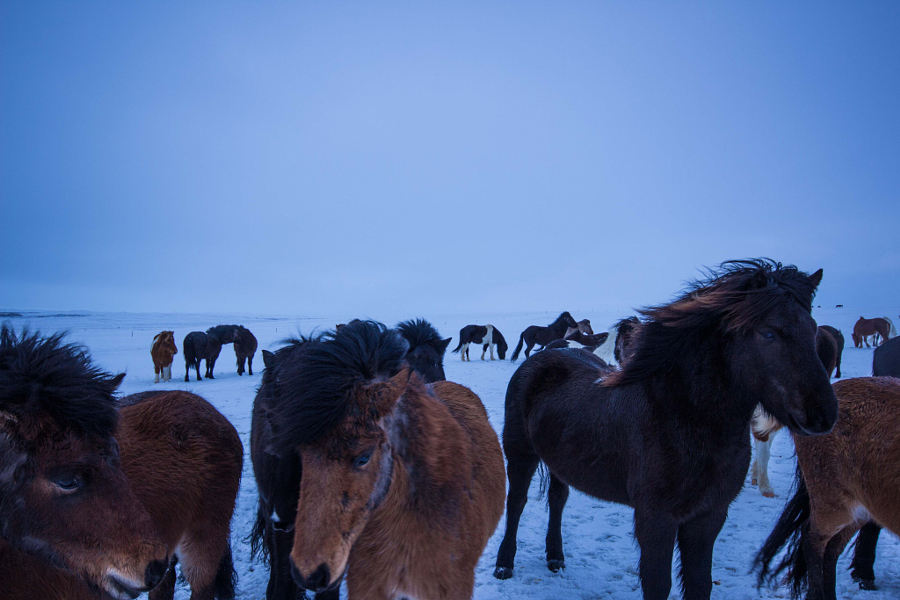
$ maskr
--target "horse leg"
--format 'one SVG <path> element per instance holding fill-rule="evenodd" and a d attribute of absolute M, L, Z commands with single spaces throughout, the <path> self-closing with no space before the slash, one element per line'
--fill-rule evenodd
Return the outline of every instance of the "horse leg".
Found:
<path fill-rule="evenodd" d="M 771 498 L 775 497 L 774 491 L 770 483 L 767 470 L 771 452 L 771 447 L 774 435 L 774 433 L 769 436 L 768 440 L 764 442 L 755 439 L 755 446 L 757 451 L 757 455 L 754 463 L 759 489 L 763 496 Z"/>
<path fill-rule="evenodd" d="M 247 357 L 247 362 L 248 376 L 252 376 L 253 375 L 252 370 L 252 355 L 251 355 Z"/>
<path fill-rule="evenodd" d="M 720 512 L 706 515 L 681 524 L 678 528 L 677 539 L 681 561 L 681 578 L 685 600 L 709 600 L 712 588 L 711 572 L 712 568 L 713 550 L 716 539 L 724 524 L 727 517 L 727 509 Z"/>
<path fill-rule="evenodd" d="M 827 594 L 831 598 L 836 598 L 836 568 L 839 557 L 848 543 L 856 533 L 858 527 L 854 524 L 850 524 L 839 532 L 830 540 L 826 546 L 823 558 L 823 584 Z"/>
<path fill-rule="evenodd" d="M 197 381 L 201 381 L 202 379 L 201 375 L 200 374 L 200 359 L 197 359 L 195 366 L 196 371 Z"/>
<path fill-rule="evenodd" d="M 642 587 L 644 600 L 667 600 L 672 584 L 671 573 L 675 542 L 678 531 L 677 523 L 670 516 L 641 508 L 635 508 L 635 533 L 640 549 L 639 574 Z"/>
<path fill-rule="evenodd" d="M 565 566 L 561 529 L 562 514 L 569 494 L 569 486 L 564 483 L 551 473 L 548 496 L 549 506 L 549 521 L 546 539 L 546 556 L 548 569 L 555 573 Z"/>
<path fill-rule="evenodd" d="M 852 579 L 858 583 L 860 588 L 864 590 L 876 590 L 874 568 L 877 541 L 881 531 L 881 526 L 870 520 L 860 531 L 856 542 L 854 556 L 850 566 Z"/>
<path fill-rule="evenodd" d="M 509 491 L 507 499 L 506 522 L 506 531 L 498 552 L 494 576 L 499 579 L 508 579 L 512 576 L 516 549 L 516 538 L 519 521 L 527 500 L 527 494 L 534 474 L 539 464 L 539 457 L 532 452 L 507 454 L 508 462 L 507 474 L 509 481 Z"/>
<path fill-rule="evenodd" d="M 159 363 L 154 362 L 154 366 L 155 376 L 154 383 L 159 383 L 160 379 L 160 371 L 161 369 Z"/>
<path fill-rule="evenodd" d="M 822 534 L 812 526 L 811 522 L 801 528 L 801 545 L 808 568 L 807 577 L 808 589 L 807 600 L 836 600 L 834 587 L 829 591 L 825 584 L 825 572 L 824 568 L 826 548 L 830 539 Z"/>
<path fill-rule="evenodd" d="M 149 592 L 149 600 L 172 600 L 174 597 L 176 581 L 176 576 L 175 567 L 177 563 L 177 558 L 174 554 L 170 561 L 168 570 L 159 584 Z"/>
<path fill-rule="evenodd" d="M 526 348 L 524 352 L 524 353 L 527 359 L 529 356 L 531 351 L 535 344 L 533 341 L 528 341 L 526 344 Z"/>
<path fill-rule="evenodd" d="M 490 344 L 484 344 L 483 346 L 483 350 L 481 358 L 482 361 L 486 360 L 485 359 L 485 353 L 487 352 L 489 345 Z M 493 361 L 493 357 L 491 354 L 491 358 Z"/>

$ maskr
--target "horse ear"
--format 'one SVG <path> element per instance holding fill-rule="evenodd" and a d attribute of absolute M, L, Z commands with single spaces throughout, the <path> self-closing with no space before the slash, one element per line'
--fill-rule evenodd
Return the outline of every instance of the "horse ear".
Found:
<path fill-rule="evenodd" d="M 275 363 L 275 357 L 273 353 L 267 350 L 262 350 L 262 354 L 265 368 L 273 368 Z"/>
<path fill-rule="evenodd" d="M 393 377 L 386 381 L 375 384 L 375 393 L 372 407 L 379 418 L 390 413 L 397 401 L 405 392 L 409 384 L 412 373 L 412 371 L 409 367 L 405 367 Z"/>
<path fill-rule="evenodd" d="M 126 375 L 126 373 L 121 373 L 109 380 L 110 389 L 110 393 L 115 392 L 118 388 L 122 382 Z"/>
<path fill-rule="evenodd" d="M 450 343 L 451 343 L 452 337 L 449 337 L 449 338 L 442 340 L 439 344 L 441 354 L 443 354 L 446 350 Z"/>
<path fill-rule="evenodd" d="M 810 281 L 813 285 L 816 289 L 821 282 L 823 275 L 823 269 L 819 268 L 816 272 L 809 276 Z"/>

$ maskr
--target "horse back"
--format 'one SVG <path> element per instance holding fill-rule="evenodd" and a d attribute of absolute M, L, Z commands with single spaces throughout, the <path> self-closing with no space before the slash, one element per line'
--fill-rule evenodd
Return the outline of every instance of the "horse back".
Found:
<path fill-rule="evenodd" d="M 204 399 L 188 392 L 172 391 L 152 395 L 120 409 L 119 427 L 116 438 L 119 443 L 122 466 L 137 496 L 143 500 L 146 509 L 162 532 L 170 548 L 174 548 L 189 527 L 198 521 L 225 526 L 229 525 L 240 480 L 243 458 L 243 447 L 236 431 L 226 418 Z"/>

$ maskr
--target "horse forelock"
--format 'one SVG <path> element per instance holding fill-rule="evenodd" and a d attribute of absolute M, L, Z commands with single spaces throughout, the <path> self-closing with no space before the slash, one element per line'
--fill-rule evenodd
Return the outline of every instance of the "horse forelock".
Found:
<path fill-rule="evenodd" d="M 22 428 L 40 422 L 46 424 L 48 417 L 59 429 L 70 429 L 84 435 L 106 438 L 111 436 L 117 424 L 117 415 L 114 393 L 125 374 L 114 376 L 94 366 L 86 350 L 80 346 L 62 343 L 62 333 L 46 337 L 24 331 L 18 336 L 4 325 L 0 337 L 0 412 L 14 419 Z"/>
<path fill-rule="evenodd" d="M 320 339 L 306 345 L 303 352 L 295 353 L 278 360 L 277 395 L 273 416 L 279 425 L 275 445 L 282 455 L 291 452 L 298 446 L 315 442 L 334 430 L 349 414 L 361 411 L 376 400 L 371 383 L 385 380 L 397 374 L 405 364 L 404 359 L 408 348 L 407 343 L 398 333 L 375 321 L 354 321 L 335 332 L 327 333 Z"/>
<path fill-rule="evenodd" d="M 809 314 L 816 289 L 810 277 L 793 266 L 785 266 L 767 259 L 756 259 L 724 262 L 718 271 L 710 270 L 706 278 L 692 282 L 684 293 L 671 303 L 638 310 L 645 319 L 637 334 L 633 354 L 624 364 L 622 370 L 604 379 L 604 385 L 615 386 L 633 382 L 653 374 L 669 370 L 684 352 L 687 345 L 697 343 L 701 336 L 714 332 L 733 335 L 744 335 L 757 326 L 774 310 L 786 302 L 796 302 Z"/>
<path fill-rule="evenodd" d="M 427 345 L 434 347 L 440 352 L 441 351 L 440 344 L 443 340 L 437 330 L 431 323 L 424 319 L 418 318 L 405 321 L 399 323 L 396 328 L 399 333 L 409 344 L 409 352 L 420 346 Z"/>

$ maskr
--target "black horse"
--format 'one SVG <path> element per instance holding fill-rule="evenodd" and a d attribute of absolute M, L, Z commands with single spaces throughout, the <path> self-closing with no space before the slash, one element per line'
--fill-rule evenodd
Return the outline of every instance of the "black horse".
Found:
<path fill-rule="evenodd" d="M 523 343 L 526 344 L 525 353 L 526 358 L 530 355 L 531 350 L 536 344 L 540 345 L 539 350 L 554 340 L 563 339 L 568 328 L 577 328 L 578 324 L 567 310 L 561 314 L 554 322 L 548 326 L 541 326 L 533 325 L 526 328 L 520 335 L 519 341 L 511 357 L 512 362 L 517 360 L 519 353 L 523 347 Z"/>
<path fill-rule="evenodd" d="M 554 572 L 565 565 L 560 524 L 570 485 L 594 497 L 634 507 L 635 533 L 641 551 L 639 572 L 645 600 L 661 600 L 669 597 L 674 546 L 679 545 L 684 598 L 708 600 L 712 586 L 711 568 L 714 542 L 726 519 L 728 507 L 743 486 L 751 455 L 748 428 L 758 402 L 795 432 L 808 435 L 830 432 L 837 418 L 837 401 L 815 348 L 816 326 L 810 314 L 813 296 L 822 276 L 821 269 L 811 276 L 769 260 L 731 261 L 672 303 L 642 310 L 646 321 L 638 328 L 632 354 L 618 371 L 604 370 L 595 356 L 582 351 L 548 350 L 526 360 L 513 376 L 507 389 L 503 444 L 508 463 L 509 486 L 506 533 L 498 553 L 495 576 L 503 580 L 512 576 L 518 524 L 533 474 L 542 460 L 549 470 L 549 522 L 546 550 L 548 568 Z"/>
<path fill-rule="evenodd" d="M 409 345 L 406 359 L 412 369 L 421 375 L 425 383 L 431 383 L 446 380 L 443 368 L 444 354 L 452 338 L 442 339 L 437 330 L 427 321 L 423 319 L 415 319 L 401 322 L 397 325 L 396 329 Z"/>
<path fill-rule="evenodd" d="M 248 370 L 248 375 L 253 375 L 252 368 L 252 361 L 258 346 L 257 340 L 250 330 L 242 326 L 238 326 L 233 337 L 233 345 L 237 362 L 237 372 L 240 377 L 244 372 L 245 360 Z"/>
<path fill-rule="evenodd" d="M 819 326 L 828 332 L 836 342 L 837 352 L 835 367 L 836 371 L 834 377 L 837 378 L 841 378 L 841 372 L 840 368 L 842 355 L 845 343 L 845 339 L 841 331 L 831 326 L 825 325 Z"/>
<path fill-rule="evenodd" d="M 236 334 L 238 330 L 239 325 L 219 325 L 209 328 L 206 332 L 208 340 L 207 342 L 206 365 L 206 377 L 209 379 L 214 379 L 213 371 L 217 359 L 221 351 L 221 347 L 226 344 L 233 343 Z"/>
<path fill-rule="evenodd" d="M 885 342 L 876 348 L 873 357 L 873 376 L 888 376 L 900 378 L 900 337 L 895 337 Z"/>
<path fill-rule="evenodd" d="M 183 351 L 186 367 L 185 382 L 189 382 L 189 372 L 192 367 L 196 370 L 197 381 L 203 380 L 200 374 L 200 365 L 201 361 L 207 358 L 207 353 L 208 337 L 206 333 L 199 331 L 194 331 L 186 335 L 183 341 Z"/>
<path fill-rule="evenodd" d="M 494 347 L 497 346 L 498 357 L 504 361 L 508 347 L 507 343 L 501 332 L 497 328 L 492 325 L 476 325 L 472 324 L 464 327 L 460 330 L 460 340 L 458 346 L 452 351 L 455 353 L 462 352 L 461 356 L 461 360 L 470 360 L 469 353 L 469 344 L 478 344 L 483 346 L 483 352 L 481 358 L 483 361 L 486 352 L 490 351 L 490 359 L 494 361 Z"/>

